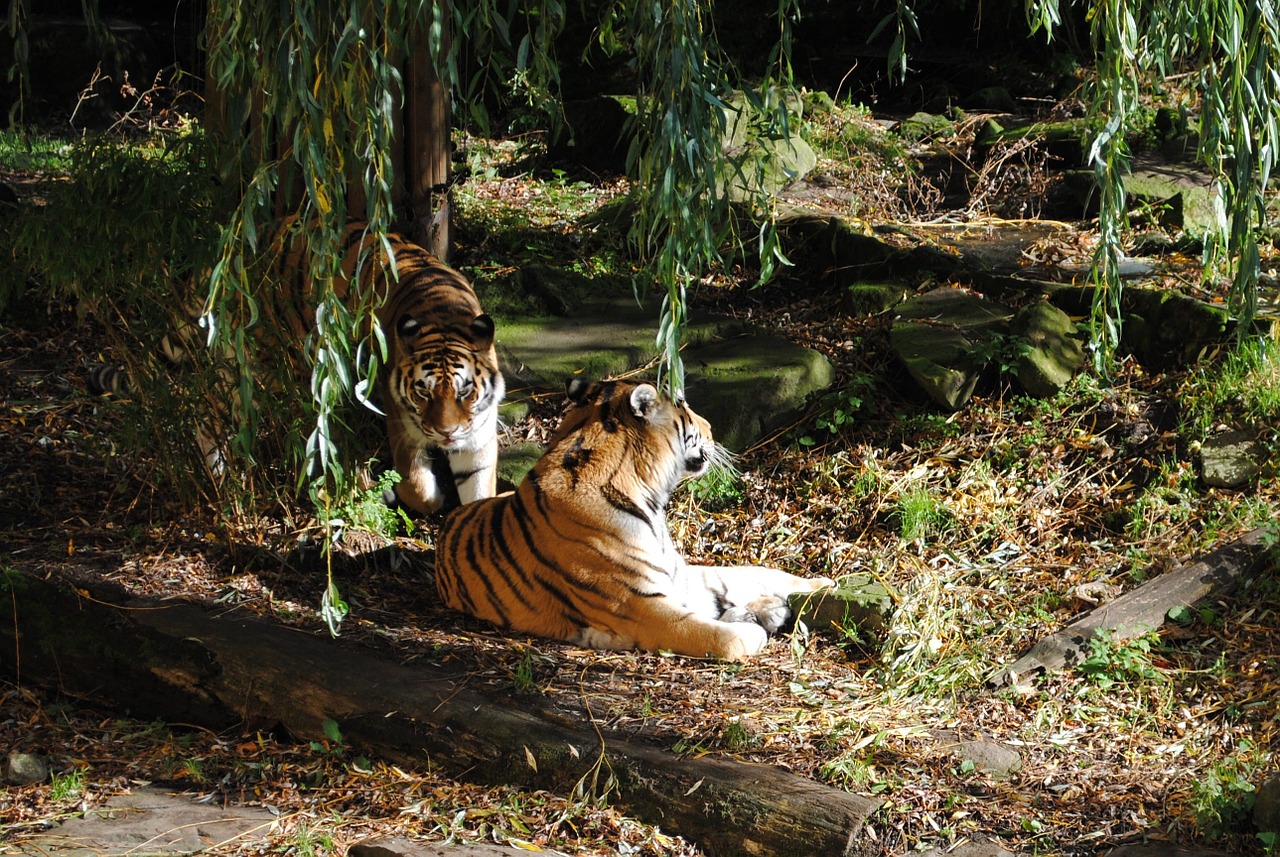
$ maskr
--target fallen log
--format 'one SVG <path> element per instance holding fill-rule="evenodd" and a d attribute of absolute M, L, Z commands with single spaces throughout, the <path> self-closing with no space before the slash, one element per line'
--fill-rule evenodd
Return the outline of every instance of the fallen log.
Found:
<path fill-rule="evenodd" d="M 63 693 L 94 699 L 138 716 L 224 729 L 247 723 L 280 724 L 299 739 L 321 739 L 327 718 L 337 722 L 348 745 L 399 764 L 431 764 L 456 777 L 482 782 L 567 792 L 598 769 L 616 778 L 615 800 L 633 814 L 692 840 L 714 855 L 841 855 L 851 853 L 863 821 L 879 804 L 772 767 L 712 758 L 679 758 L 666 750 L 594 728 L 587 712 L 467 688 L 464 675 L 430 664 L 399 665 L 342 645 L 328 637 L 288 628 L 242 612 L 214 615 L 196 604 L 140 601 L 103 584 L 73 586 L 63 579 L 0 569 L 0 600 L 12 606 L 12 617 L 0 620 L 0 669 L 25 683 L 46 684 Z"/>
<path fill-rule="evenodd" d="M 1160 627 L 1169 611 L 1177 607 L 1190 607 L 1211 594 L 1229 592 L 1246 576 L 1258 569 L 1271 553 L 1272 528 L 1260 527 L 1234 541 L 1217 547 L 1200 559 L 1153 578 L 1130 592 L 1096 608 L 1080 619 L 1036 643 L 1026 654 L 1010 665 L 1002 667 L 988 679 L 992 685 L 1013 684 L 1037 671 L 1055 671 L 1086 658 L 1090 640 L 1101 632 L 1108 632 L 1115 641 L 1136 638 Z"/>

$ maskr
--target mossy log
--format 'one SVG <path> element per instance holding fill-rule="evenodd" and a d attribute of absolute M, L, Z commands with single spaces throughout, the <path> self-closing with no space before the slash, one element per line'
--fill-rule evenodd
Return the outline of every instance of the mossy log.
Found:
<path fill-rule="evenodd" d="M 135 716 L 198 724 L 212 728 L 279 724 L 300 739 L 321 739 L 325 719 L 337 721 L 350 747 L 400 764 L 433 765 L 457 777 L 481 782 L 567 792 L 599 766 L 617 779 L 616 801 L 636 815 L 699 843 L 710 855 L 850 854 L 863 822 L 878 802 L 830 788 L 777 768 L 709 758 L 681 758 L 661 748 L 595 728 L 587 712 L 524 697 L 518 700 L 472 689 L 465 673 L 430 664 L 398 665 L 321 635 L 288 628 L 242 612 L 212 614 L 197 604 L 133 600 L 114 588 L 0 570 L 0 597 L 13 613 L 0 621 L 0 669 L 26 684 L 42 684 L 76 697 L 94 699 Z"/>

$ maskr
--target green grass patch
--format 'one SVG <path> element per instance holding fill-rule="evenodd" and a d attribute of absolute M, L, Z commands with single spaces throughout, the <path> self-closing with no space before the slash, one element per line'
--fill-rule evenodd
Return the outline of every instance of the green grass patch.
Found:
<path fill-rule="evenodd" d="M 75 141 L 59 136 L 52 136 L 32 131 L 23 131 L 10 128 L 0 130 L 0 170 L 25 174 L 34 173 L 44 175 L 65 173 L 70 169 Z"/>

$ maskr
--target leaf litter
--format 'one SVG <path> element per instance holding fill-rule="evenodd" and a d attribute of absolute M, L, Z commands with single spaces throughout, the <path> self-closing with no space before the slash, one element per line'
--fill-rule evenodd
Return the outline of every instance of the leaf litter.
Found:
<path fill-rule="evenodd" d="M 374 646 L 405 662 L 427 657 L 465 665 L 474 686 L 566 700 L 587 709 L 599 726 L 660 741 L 677 753 L 729 757 L 783 768 L 885 801 L 865 828 L 865 853 L 897 853 L 995 835 L 1007 850 L 1086 855 L 1133 842 L 1210 843 L 1234 853 L 1263 853 L 1247 824 L 1214 825 L 1241 779 L 1274 768 L 1280 692 L 1280 594 L 1274 563 L 1237 594 L 1218 598 L 1133 646 L 1098 644 L 1091 670 L 1067 669 L 1013 689 L 993 690 L 984 679 L 1040 639 L 1107 599 L 1263 521 L 1279 508 L 1274 453 L 1263 480 L 1241 496 L 1198 486 L 1176 420 L 1180 394 L 1198 380 L 1194 371 L 1149 372 L 1130 360 L 1108 387 L 1084 379 L 1057 400 L 1039 403 L 993 383 L 961 414 L 938 414 L 914 397 L 888 354 L 886 316 L 847 316 L 838 298 L 795 276 L 756 290 L 728 275 L 705 282 L 691 295 L 696 312 L 732 312 L 823 352 L 836 368 L 835 390 L 858 389 L 854 418 L 829 431 L 814 428 L 822 403 L 784 432 L 740 456 L 741 482 L 729 498 L 680 492 L 670 508 L 673 534 L 691 562 L 770 564 L 810 576 L 868 573 L 896 593 L 895 615 L 883 642 L 793 630 L 746 666 L 637 653 L 590 652 L 543 640 L 505 637 L 437 605 L 427 563 L 433 526 L 394 540 L 401 562 L 348 566 L 338 581 L 353 609 L 341 643 Z M 330 854 L 373 834 L 394 833 L 432 841 L 481 841 L 574 854 L 699 854 L 698 848 L 610 806 L 606 798 L 485 788 L 360 757 L 355 749 L 247 728 L 218 735 L 192 726 L 121 719 L 93 707 L 8 682 L 0 686 L 0 746 L 46 754 L 56 770 L 53 783 L 8 788 L 0 798 L 0 822 L 8 844 L 142 783 L 156 783 L 206 799 L 268 806 L 280 821 L 261 841 L 216 853 L 274 853 L 311 841 Z M 109 407 L 84 393 L 80 377 L 96 356 L 93 324 L 55 308 L 46 324 L 0 328 L 0 533 L 6 564 L 112 581 L 139 595 L 233 604 L 315 632 L 323 574 L 289 550 L 289 527 L 280 523 L 227 537 L 214 519 L 175 510 L 163 487 L 140 482 L 132 463 L 112 455 Z M 971 738 L 1004 744 L 1019 754 L 1019 770 L 1000 778 L 947 751 Z M 549 399 L 508 432 L 515 439 L 542 437 L 557 408 Z M 492 195 L 520 205 L 535 195 L 531 178 L 502 177 Z M 1036 259 L 1057 252 L 1039 243 Z"/>

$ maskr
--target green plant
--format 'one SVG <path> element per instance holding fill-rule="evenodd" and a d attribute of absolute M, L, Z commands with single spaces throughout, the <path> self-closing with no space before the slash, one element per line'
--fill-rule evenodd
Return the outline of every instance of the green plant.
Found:
<path fill-rule="evenodd" d="M 510 671 L 513 692 L 519 695 L 530 694 L 538 691 L 539 677 L 546 670 L 547 659 L 542 653 L 532 646 L 526 646 L 521 649 L 519 657 Z"/>
<path fill-rule="evenodd" d="M 972 343 L 967 351 L 970 358 L 980 366 L 993 365 L 1004 375 L 1016 373 L 1020 361 L 1033 350 L 1032 344 L 1023 336 L 992 331 L 976 342 Z"/>
<path fill-rule="evenodd" d="M 1126 536 L 1136 541 L 1140 541 L 1191 519 L 1198 511 L 1193 501 L 1199 492 L 1195 472 L 1181 462 L 1171 459 L 1161 462 L 1160 468 L 1150 480 L 1139 496 L 1127 506 L 1125 530 Z"/>
<path fill-rule="evenodd" d="M 724 727 L 721 738 L 725 749 L 731 752 L 738 752 L 750 748 L 758 743 L 758 738 L 738 721 L 731 721 Z"/>
<path fill-rule="evenodd" d="M 927 487 L 915 487 L 904 492 L 898 499 L 895 505 L 895 514 L 898 524 L 899 537 L 908 542 L 936 537 L 945 533 L 954 523 L 954 517 L 949 511 Z"/>
<path fill-rule="evenodd" d="M 325 718 L 322 722 L 322 728 L 323 740 L 313 741 L 308 744 L 313 751 L 328 755 L 341 755 L 345 749 L 345 744 L 338 723 L 330 718 Z"/>
<path fill-rule="evenodd" d="M 49 800 L 56 802 L 63 802 L 80 796 L 84 790 L 85 778 L 85 771 L 81 768 L 76 768 L 63 774 L 52 773 L 49 794 Z"/>
<path fill-rule="evenodd" d="M 1236 748 L 1236 753 L 1219 761 L 1195 780 L 1192 789 L 1192 804 L 1197 825 L 1208 839 L 1215 840 L 1246 821 L 1256 799 L 1255 779 L 1261 771 L 1266 769 L 1266 755 L 1257 753 L 1251 745 L 1243 744 Z"/>
<path fill-rule="evenodd" d="M 1239 347 L 1226 353 L 1219 359 L 1199 368 L 1180 391 L 1179 397 L 1183 410 L 1180 429 L 1187 441 L 1199 442 L 1210 434 L 1214 426 L 1223 423 L 1252 423 L 1262 425 L 1273 425 L 1280 421 L 1280 340 L 1268 337 L 1259 337 L 1242 342 Z"/>
<path fill-rule="evenodd" d="M 296 828 L 286 839 L 289 844 L 288 853 L 300 857 L 322 857 L 340 852 L 332 833 L 326 830 L 319 830 L 305 820 L 299 822 Z"/>
<path fill-rule="evenodd" d="M 0 130 L 0 167 L 7 171 L 17 172 L 64 173 L 70 165 L 69 157 L 73 147 L 73 141 L 61 136 L 9 127 Z"/>
<path fill-rule="evenodd" d="M 825 780 L 850 791 L 867 791 L 873 794 L 881 793 L 888 785 L 880 779 L 878 770 L 872 762 L 858 753 L 846 751 L 823 763 L 819 769 L 819 775 Z"/>
<path fill-rule="evenodd" d="M 375 484 L 367 489 L 353 491 L 345 502 L 337 507 L 336 519 L 330 522 L 335 530 L 357 529 L 392 537 L 402 532 L 412 535 L 414 528 L 413 521 L 402 508 L 387 506 L 386 497 L 401 477 L 395 470 L 385 470 L 378 478 Z M 371 461 L 366 466 L 371 470 L 375 463 Z"/>
<path fill-rule="evenodd" d="M 815 429 L 826 432 L 828 438 L 837 435 L 844 429 L 852 425 L 863 409 L 869 393 L 874 386 L 875 380 L 872 376 L 860 373 L 855 375 L 838 390 L 824 394 L 818 402 L 816 415 L 813 424 Z M 819 442 L 811 433 L 801 434 L 797 441 L 801 446 L 810 447 L 815 445 Z"/>
<path fill-rule="evenodd" d="M 736 504 L 743 498 L 741 476 L 732 463 L 727 460 L 714 464 L 705 474 L 688 484 L 688 489 L 704 510 L 711 511 L 723 510 Z"/>
<path fill-rule="evenodd" d="M 1116 684 L 1135 685 L 1161 680 L 1161 675 L 1152 662 L 1151 651 L 1160 638 L 1153 633 L 1121 641 L 1115 640 L 1109 632 L 1099 632 L 1089 639 L 1089 652 L 1078 666 L 1079 671 L 1099 688 L 1106 689 Z"/>

